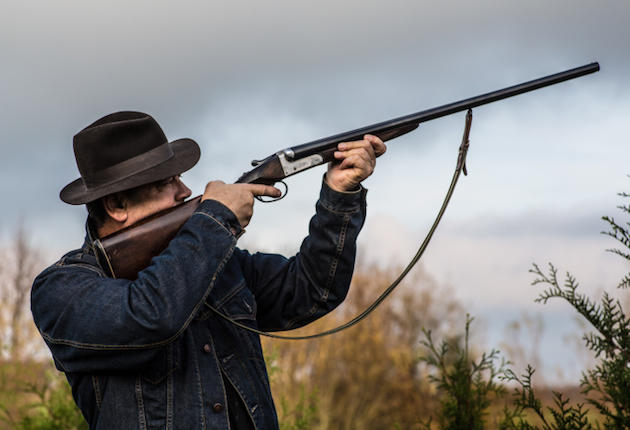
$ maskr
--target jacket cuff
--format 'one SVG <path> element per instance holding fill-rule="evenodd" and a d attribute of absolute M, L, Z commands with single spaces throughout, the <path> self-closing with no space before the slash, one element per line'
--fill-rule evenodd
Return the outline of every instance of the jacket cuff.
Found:
<path fill-rule="evenodd" d="M 365 202 L 367 191 L 361 184 L 357 190 L 342 192 L 334 190 L 326 183 L 325 174 L 322 180 L 322 185 L 320 193 L 320 201 L 324 206 L 330 210 L 338 212 L 355 212 L 361 210 L 361 209 Z"/>
<path fill-rule="evenodd" d="M 210 199 L 202 201 L 195 211 L 204 213 L 210 216 L 214 219 L 229 231 L 236 237 L 240 237 L 245 231 L 240 224 L 235 214 L 223 204 L 218 201 Z"/>

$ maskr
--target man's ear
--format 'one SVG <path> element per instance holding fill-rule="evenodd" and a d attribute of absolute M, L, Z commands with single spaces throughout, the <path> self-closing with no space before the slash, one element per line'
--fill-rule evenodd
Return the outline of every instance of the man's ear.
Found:
<path fill-rule="evenodd" d="M 111 219 L 117 222 L 123 223 L 127 221 L 128 217 L 128 207 L 127 202 L 118 195 L 114 194 L 103 197 L 102 202 L 105 210 Z"/>

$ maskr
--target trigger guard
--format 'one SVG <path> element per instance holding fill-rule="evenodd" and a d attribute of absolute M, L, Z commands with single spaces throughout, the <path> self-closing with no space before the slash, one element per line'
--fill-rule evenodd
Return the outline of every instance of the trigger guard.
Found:
<path fill-rule="evenodd" d="M 278 201 L 284 198 L 288 193 L 288 185 L 283 181 L 279 181 L 279 183 L 283 184 L 285 188 L 284 192 L 282 193 L 280 197 L 274 198 L 266 199 L 262 198 L 265 196 L 254 196 L 256 197 L 254 198 L 263 203 L 270 203 Z"/>

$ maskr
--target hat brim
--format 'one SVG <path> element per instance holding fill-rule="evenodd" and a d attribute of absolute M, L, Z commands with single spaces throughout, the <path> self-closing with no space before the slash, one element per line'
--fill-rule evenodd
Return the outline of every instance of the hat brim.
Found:
<path fill-rule="evenodd" d="M 100 186 L 95 188 L 87 189 L 81 177 L 67 185 L 61 190 L 60 195 L 61 200 L 67 203 L 75 205 L 85 204 L 110 194 L 129 189 L 171 177 L 182 173 L 193 167 L 198 161 L 200 157 L 200 148 L 194 140 L 186 138 L 182 138 L 169 143 L 172 149 L 174 155 L 164 162 L 127 178 Z"/>

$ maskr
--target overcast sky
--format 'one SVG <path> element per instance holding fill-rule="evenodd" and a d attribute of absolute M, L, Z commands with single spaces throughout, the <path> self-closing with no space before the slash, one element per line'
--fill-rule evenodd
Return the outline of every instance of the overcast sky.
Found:
<path fill-rule="evenodd" d="M 82 244 L 85 209 L 67 205 L 58 200 L 59 189 L 79 176 L 72 153 L 72 135 L 96 119 L 115 110 L 140 110 L 154 115 L 169 138 L 191 137 L 202 147 L 202 161 L 184 178 L 197 194 L 208 179 L 234 180 L 249 167 L 249 161 L 299 143 L 447 103 L 599 60 L 599 73 L 475 109 L 468 166 L 471 174 L 463 178 L 423 263 L 425 271 L 452 288 L 464 305 L 497 333 L 503 322 L 524 312 L 546 312 L 570 321 L 572 314 L 565 306 L 542 307 L 532 303 L 538 291 L 531 286 L 530 264 L 551 261 L 579 276 L 585 291 L 609 290 L 629 268 L 618 258 L 603 251 L 615 244 L 598 233 L 606 227 L 599 219 L 604 214 L 618 215 L 619 191 L 630 191 L 627 124 L 630 113 L 630 55 L 630 2 L 606 0 L 433 2 L 425 1 L 267 1 L 263 2 L 173 1 L 3 1 L 0 16 L 0 125 L 2 156 L 0 191 L 4 201 L 0 226 L 6 236 L 21 219 L 30 229 L 34 242 L 49 252 L 51 263 L 58 254 Z M 463 113 L 424 124 L 415 132 L 390 142 L 388 153 L 379 160 L 375 174 L 369 180 L 369 216 L 360 240 L 361 259 L 403 265 L 415 252 L 438 208 L 453 171 L 464 122 Z M 295 250 L 306 230 L 324 170 L 320 168 L 289 180 L 290 194 L 282 203 L 256 206 L 253 222 L 239 244 L 253 249 Z M 553 321 L 545 337 L 552 346 L 562 342 Z"/>

